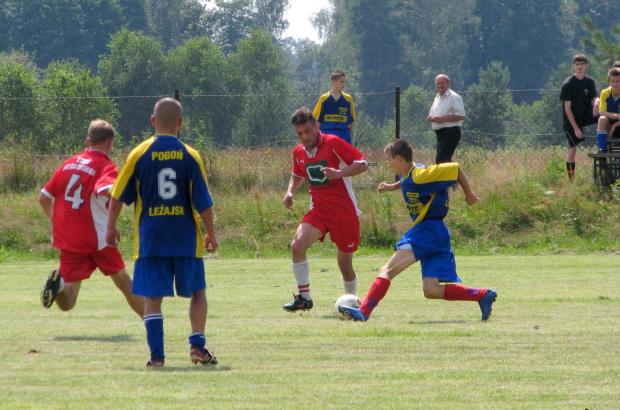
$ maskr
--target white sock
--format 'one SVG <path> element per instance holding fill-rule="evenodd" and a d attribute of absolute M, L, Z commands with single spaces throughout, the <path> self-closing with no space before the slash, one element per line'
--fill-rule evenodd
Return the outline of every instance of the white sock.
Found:
<path fill-rule="evenodd" d="M 351 294 L 356 295 L 357 285 L 357 274 L 355 278 L 353 281 L 348 282 L 343 279 L 344 293 L 347 294 Z"/>
<path fill-rule="evenodd" d="M 299 293 L 304 299 L 308 300 L 312 300 L 310 292 L 309 269 L 308 260 L 303 261 L 298 263 L 292 263 L 292 268 L 298 287 Z"/>
<path fill-rule="evenodd" d="M 58 292 L 59 293 L 63 291 L 65 287 L 65 283 L 62 277 L 60 279 L 60 284 Z"/>

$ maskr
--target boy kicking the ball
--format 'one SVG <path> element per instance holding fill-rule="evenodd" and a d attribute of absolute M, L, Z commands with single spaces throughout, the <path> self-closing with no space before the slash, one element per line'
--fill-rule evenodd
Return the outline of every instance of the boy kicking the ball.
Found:
<path fill-rule="evenodd" d="M 463 189 L 467 205 L 474 205 L 479 199 L 471 189 L 466 176 L 457 163 L 444 163 L 427 167 L 421 164 L 413 162 L 413 149 L 409 143 L 397 138 L 386 146 L 385 151 L 390 167 L 398 177 L 399 181 L 392 184 L 381 182 L 378 187 L 379 192 L 401 189 L 408 210 L 413 221 L 413 227 L 401 237 L 395 246 L 395 252 L 387 264 L 381 268 L 380 273 L 371 286 L 360 308 L 342 306 L 338 308 L 341 313 L 356 321 L 367 321 L 376 306 L 385 296 L 394 278 L 408 267 L 419 260 L 421 264 L 424 296 L 429 299 L 476 301 L 480 307 L 483 321 L 489 318 L 497 293 L 490 289 L 479 289 L 460 285 L 461 280 L 456 273 L 456 267 L 450 241 L 450 233 L 443 220 L 448 212 L 448 188 L 458 182 Z"/>
<path fill-rule="evenodd" d="M 89 126 L 87 142 L 88 146 L 85 151 L 65 161 L 42 190 L 38 200 L 42 208 L 52 223 L 53 246 L 60 250 L 60 266 L 58 270 L 53 270 L 49 276 L 41 293 L 41 302 L 44 308 L 50 308 L 55 301 L 60 310 L 67 311 L 73 309 L 77 301 L 82 281 L 88 279 L 97 267 L 103 274 L 110 277 L 118 289 L 122 292 L 131 308 L 142 318 L 144 310 L 144 298 L 131 294 L 132 280 L 126 271 L 124 262 L 118 249 L 107 246 L 105 238 L 108 213 L 106 205 L 110 196 L 109 192 L 118 173 L 116 166 L 109 157 L 114 142 L 115 128 L 104 120 L 93 120 Z"/>

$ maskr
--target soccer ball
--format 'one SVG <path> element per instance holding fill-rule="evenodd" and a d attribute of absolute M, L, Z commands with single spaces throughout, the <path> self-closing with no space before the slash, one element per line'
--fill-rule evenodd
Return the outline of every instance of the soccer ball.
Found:
<path fill-rule="evenodd" d="M 363 302 L 355 295 L 351 294 L 344 294 L 336 300 L 335 305 L 335 311 L 338 316 L 344 318 L 344 316 L 338 311 L 338 306 L 343 306 L 359 308 Z"/>

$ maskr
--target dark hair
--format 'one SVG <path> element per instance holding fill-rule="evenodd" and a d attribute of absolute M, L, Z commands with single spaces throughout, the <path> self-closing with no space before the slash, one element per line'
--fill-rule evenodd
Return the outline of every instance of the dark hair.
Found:
<path fill-rule="evenodd" d="M 589 62 L 584 54 L 575 54 L 573 58 L 573 64 L 575 64 L 577 62 L 583 62 L 587 64 Z"/>
<path fill-rule="evenodd" d="M 343 77 L 346 77 L 346 75 L 344 71 L 340 70 L 335 70 L 331 75 L 331 81 L 338 80 Z"/>
<path fill-rule="evenodd" d="M 620 67 L 620 60 L 618 61 L 616 61 L 614 62 L 612 67 Z"/>
<path fill-rule="evenodd" d="M 106 141 L 115 137 L 115 130 L 113 126 L 106 121 L 101 119 L 98 119 L 91 121 L 88 131 L 88 137 L 91 145 L 98 145 Z"/>
<path fill-rule="evenodd" d="M 620 67 L 612 67 L 608 72 L 608 79 L 613 76 L 620 76 Z"/>
<path fill-rule="evenodd" d="M 309 121 L 315 124 L 315 119 L 312 112 L 308 108 L 302 107 L 294 112 L 291 117 L 291 125 L 301 125 L 306 123 Z"/>
<path fill-rule="evenodd" d="M 395 139 L 387 144 L 383 152 L 394 158 L 398 155 L 402 157 L 405 161 L 409 162 L 413 162 L 413 149 L 411 145 L 406 141 L 402 139 Z"/>

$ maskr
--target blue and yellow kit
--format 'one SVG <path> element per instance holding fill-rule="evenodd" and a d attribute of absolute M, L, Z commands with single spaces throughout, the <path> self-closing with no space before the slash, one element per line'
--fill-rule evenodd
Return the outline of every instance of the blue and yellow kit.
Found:
<path fill-rule="evenodd" d="M 155 135 L 142 143 L 131 152 L 126 163 L 121 170 L 111 192 L 112 197 L 128 205 L 135 203 L 134 259 L 149 257 L 201 257 L 204 245 L 197 214 L 213 206 L 209 190 L 204 164 L 198 152 L 172 135 Z"/>

